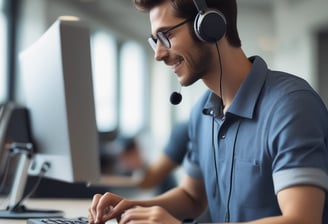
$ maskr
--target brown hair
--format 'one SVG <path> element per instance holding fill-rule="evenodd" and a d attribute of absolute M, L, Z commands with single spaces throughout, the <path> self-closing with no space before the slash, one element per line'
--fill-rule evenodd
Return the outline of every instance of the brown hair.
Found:
<path fill-rule="evenodd" d="M 227 23 L 226 31 L 226 35 L 227 39 L 232 46 L 236 47 L 240 47 L 241 43 L 238 32 L 237 27 L 237 5 L 236 0 L 206 0 L 208 7 L 219 10 L 222 12 L 226 19 Z M 195 18 L 198 12 L 192 0 L 133 0 L 135 7 L 139 10 L 143 12 L 148 12 L 154 7 L 166 1 L 170 1 L 172 6 L 175 10 L 175 16 L 182 18 Z"/>

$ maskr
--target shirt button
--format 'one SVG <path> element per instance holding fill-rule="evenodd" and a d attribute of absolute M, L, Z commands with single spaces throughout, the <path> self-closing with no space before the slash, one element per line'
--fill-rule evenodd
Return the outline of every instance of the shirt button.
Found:
<path fill-rule="evenodd" d="M 226 136 L 224 135 L 226 134 L 222 134 L 221 137 L 221 139 L 225 139 Z"/>

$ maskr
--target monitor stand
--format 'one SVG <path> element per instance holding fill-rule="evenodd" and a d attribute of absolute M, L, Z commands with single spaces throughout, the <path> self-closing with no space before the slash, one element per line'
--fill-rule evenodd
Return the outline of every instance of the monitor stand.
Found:
<path fill-rule="evenodd" d="M 58 210 L 52 210 L 30 209 L 26 208 L 23 204 L 24 199 L 23 195 L 25 188 L 28 175 L 29 166 L 30 166 L 33 154 L 32 145 L 31 143 L 13 143 L 10 149 L 10 153 L 17 153 L 20 158 L 17 165 L 12 188 L 10 192 L 8 207 L 4 210 L 0 210 L 0 218 L 15 219 L 41 218 L 47 218 L 52 217 L 56 218 L 65 216 L 63 212 Z M 49 164 L 45 164 L 41 169 L 45 169 L 49 168 Z M 45 170 L 41 170 L 40 172 L 45 172 Z"/>

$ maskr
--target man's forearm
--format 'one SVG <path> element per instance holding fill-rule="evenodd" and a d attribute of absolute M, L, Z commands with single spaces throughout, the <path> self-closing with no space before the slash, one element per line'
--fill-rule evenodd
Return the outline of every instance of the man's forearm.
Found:
<path fill-rule="evenodd" d="M 198 217 L 202 213 L 206 207 L 206 203 L 201 203 L 194 200 L 182 187 L 177 187 L 165 193 L 153 198 L 147 200 L 137 201 L 136 202 L 138 205 L 147 207 L 157 205 L 162 207 L 166 209 L 170 213 L 174 216 L 179 219 L 192 218 Z"/>

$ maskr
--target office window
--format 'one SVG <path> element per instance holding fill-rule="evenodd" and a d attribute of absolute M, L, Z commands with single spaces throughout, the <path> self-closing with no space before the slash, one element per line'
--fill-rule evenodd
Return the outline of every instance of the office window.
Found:
<path fill-rule="evenodd" d="M 5 14 L 4 7 L 3 8 L 4 1 L 0 0 L 0 103 L 5 101 L 7 97 L 7 74 L 7 61 L 6 59 L 7 49 L 6 38 L 7 40 L 6 23 L 7 19 Z"/>
<path fill-rule="evenodd" d="M 145 56 L 142 47 L 138 43 L 134 42 L 127 42 L 123 44 L 120 53 L 120 72 L 121 70 L 120 79 L 121 77 L 120 84 L 121 89 L 120 100 L 121 107 L 120 126 L 120 131 L 124 134 L 131 135 L 135 134 L 143 128 L 145 124 L 145 115 L 147 109 L 145 105 L 145 91 L 146 81 L 145 60 Z"/>
<path fill-rule="evenodd" d="M 117 128 L 118 113 L 117 106 L 117 53 L 116 42 L 114 38 L 107 33 L 101 32 L 96 32 L 92 37 L 92 50 L 93 72 L 93 78 L 95 98 L 97 123 L 99 131 L 105 131 L 103 132 L 111 131 Z"/>

